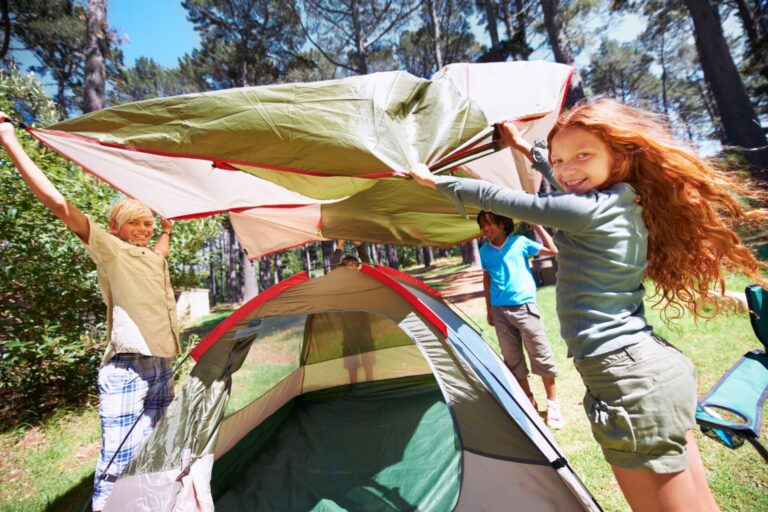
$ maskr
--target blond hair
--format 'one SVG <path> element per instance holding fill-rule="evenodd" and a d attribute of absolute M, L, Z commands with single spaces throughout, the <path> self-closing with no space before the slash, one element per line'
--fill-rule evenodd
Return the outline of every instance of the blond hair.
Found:
<path fill-rule="evenodd" d="M 548 137 L 550 147 L 554 135 L 565 128 L 576 127 L 586 130 L 598 137 L 609 146 L 615 166 L 604 189 L 622 181 L 631 184 L 635 189 L 643 207 L 643 217 L 648 229 L 648 264 L 644 275 L 656 285 L 656 294 L 665 320 L 680 318 L 685 308 L 697 316 L 705 316 L 700 309 L 701 300 L 708 296 L 710 288 L 717 286 L 723 295 L 725 288 L 724 271 L 740 272 L 766 287 L 761 270 L 766 268 L 742 242 L 734 228 L 765 225 L 766 211 L 760 207 L 752 208 L 745 200 L 765 204 L 766 194 L 743 176 L 732 170 L 726 173 L 721 163 L 705 160 L 674 140 L 665 117 L 606 98 L 579 104 L 561 115 Z"/>
<path fill-rule="evenodd" d="M 110 223 L 114 223 L 118 228 L 127 222 L 136 219 L 146 217 L 153 217 L 152 212 L 146 204 L 138 200 L 130 198 L 124 198 L 115 203 L 110 209 L 108 215 L 108 219 Z"/>

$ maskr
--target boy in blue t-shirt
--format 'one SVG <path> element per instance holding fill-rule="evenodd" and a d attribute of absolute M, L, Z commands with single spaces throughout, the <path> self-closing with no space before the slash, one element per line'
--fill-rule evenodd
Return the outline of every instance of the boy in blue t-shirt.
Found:
<path fill-rule="evenodd" d="M 510 235 L 514 227 L 513 220 L 482 210 L 478 215 L 477 221 L 487 241 L 480 249 L 481 264 L 484 271 L 483 279 L 489 324 L 495 327 L 505 363 L 533 404 L 537 408 L 528 380 L 528 369 L 523 352 L 523 345 L 529 356 L 532 373 L 542 377 L 547 397 L 547 412 L 546 421 L 550 428 L 559 429 L 565 425 L 557 399 L 555 381 L 558 372 L 549 342 L 544 330 L 535 300 L 536 286 L 529 264 L 529 258 L 536 255 L 553 256 L 558 252 L 550 235 L 539 225 L 532 226 L 545 245 L 535 242 L 524 236 Z"/>

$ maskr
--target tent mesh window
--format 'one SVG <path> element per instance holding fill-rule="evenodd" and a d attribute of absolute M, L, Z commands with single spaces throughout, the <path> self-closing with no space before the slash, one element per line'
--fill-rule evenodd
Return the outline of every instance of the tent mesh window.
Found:
<path fill-rule="evenodd" d="M 226 413 L 229 416 L 256 400 L 299 367 L 304 331 L 307 315 L 297 315 L 265 319 L 253 326 L 247 325 L 237 331 L 249 335 L 248 329 L 259 328 L 258 332 L 241 367 L 232 377 L 232 387 Z"/>
<path fill-rule="evenodd" d="M 264 319 L 241 368 L 233 376 L 229 410 L 231 423 L 239 423 L 238 410 L 246 417 L 252 409 L 259 418 L 233 447 L 215 462 L 212 477 L 212 493 L 218 510 L 411 510 L 428 502 L 433 510 L 450 510 L 458 499 L 461 451 L 448 406 L 428 365 L 410 337 L 390 318 L 362 311 L 343 311 Z M 262 402 L 282 403 L 276 411 L 266 416 L 259 413 Z"/>

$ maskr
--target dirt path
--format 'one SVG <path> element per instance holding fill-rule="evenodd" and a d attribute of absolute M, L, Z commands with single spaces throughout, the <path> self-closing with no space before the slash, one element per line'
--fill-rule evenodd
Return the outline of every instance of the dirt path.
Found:
<path fill-rule="evenodd" d="M 440 291 L 443 296 L 452 302 L 459 304 L 475 298 L 479 298 L 483 297 L 483 273 L 481 267 L 472 267 L 450 274 L 441 277 L 440 279 L 444 284 Z"/>

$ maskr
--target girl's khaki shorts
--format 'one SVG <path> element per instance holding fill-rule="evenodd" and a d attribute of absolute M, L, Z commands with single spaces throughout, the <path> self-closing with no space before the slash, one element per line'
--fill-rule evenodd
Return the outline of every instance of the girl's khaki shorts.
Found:
<path fill-rule="evenodd" d="M 689 359 L 663 339 L 655 335 L 649 335 L 648 340 L 604 354 L 573 361 L 587 388 L 583 404 L 591 424 L 593 435 L 602 448 L 606 461 L 615 466 L 630 469 L 645 469 L 658 473 L 675 473 L 687 468 L 686 432 L 695 427 L 695 413 L 697 394 L 695 369 Z"/>

